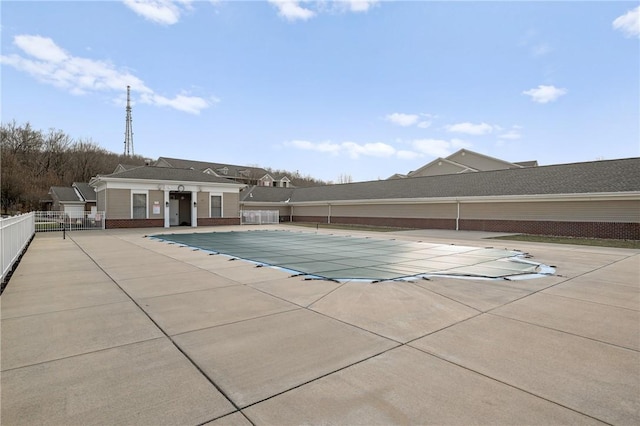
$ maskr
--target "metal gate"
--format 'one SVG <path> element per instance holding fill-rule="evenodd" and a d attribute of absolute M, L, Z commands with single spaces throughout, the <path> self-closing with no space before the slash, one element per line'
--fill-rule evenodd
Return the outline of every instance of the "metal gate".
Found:
<path fill-rule="evenodd" d="M 63 229 L 68 230 L 101 230 L 105 229 L 105 217 L 104 212 L 71 212 L 73 213 L 58 211 L 38 211 L 33 213 L 35 214 L 35 232 L 44 232 L 59 231 Z"/>
<path fill-rule="evenodd" d="M 258 210 L 246 210 L 241 212 L 241 224 L 279 224 L 279 211 L 277 210 L 272 211 Z"/>

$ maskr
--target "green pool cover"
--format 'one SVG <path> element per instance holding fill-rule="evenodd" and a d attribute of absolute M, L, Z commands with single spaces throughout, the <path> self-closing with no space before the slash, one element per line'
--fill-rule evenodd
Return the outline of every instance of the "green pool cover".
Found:
<path fill-rule="evenodd" d="M 525 253 L 509 250 L 394 240 L 301 232 L 257 230 L 259 231 L 170 234 L 151 235 L 150 238 L 183 245 L 209 252 L 246 260 L 262 265 L 282 268 L 307 277 L 340 281 L 347 280 L 361 280 L 378 281 L 404 279 L 414 277 L 434 275 L 497 278 L 509 278 L 540 275 L 548 275 L 550 268 L 524 259 Z"/>

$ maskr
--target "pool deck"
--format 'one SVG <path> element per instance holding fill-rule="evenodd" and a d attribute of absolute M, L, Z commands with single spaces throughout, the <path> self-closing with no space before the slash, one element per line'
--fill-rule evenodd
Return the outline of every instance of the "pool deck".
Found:
<path fill-rule="evenodd" d="M 402 231 L 390 233 L 326 230 L 317 232 L 521 250 L 530 253 L 534 261 L 558 267 L 555 276 L 520 281 L 440 278 L 410 282 L 361 283 L 307 280 L 273 269 L 144 238 L 165 229 L 69 232 L 64 240 L 60 232 L 37 234 L 0 299 L 1 317 L 1 424 L 134 425 L 463 424 L 640 424 L 640 250 L 488 240 L 490 233 L 443 231 Z M 203 232 L 260 229 L 289 229 L 316 233 L 315 229 L 277 226 L 180 229 L 169 232 Z"/>

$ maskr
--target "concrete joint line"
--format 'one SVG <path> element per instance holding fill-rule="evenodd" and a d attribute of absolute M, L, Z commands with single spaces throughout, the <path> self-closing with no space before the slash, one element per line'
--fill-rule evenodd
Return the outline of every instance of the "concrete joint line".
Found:
<path fill-rule="evenodd" d="M 137 301 L 118 284 L 116 280 L 107 273 L 80 245 L 70 237 L 71 240 L 78 246 L 81 251 L 95 263 L 97 267 L 105 273 L 109 278 L 140 310 L 160 331 L 172 344 L 196 369 L 208 382 L 216 388 L 216 390 L 228 400 L 237 411 L 239 408 L 233 400 L 225 393 L 223 389 L 219 386 L 199 367 L 195 361 L 188 356 L 176 343 L 169 334 L 166 333 L 159 325 L 140 305 Z"/>

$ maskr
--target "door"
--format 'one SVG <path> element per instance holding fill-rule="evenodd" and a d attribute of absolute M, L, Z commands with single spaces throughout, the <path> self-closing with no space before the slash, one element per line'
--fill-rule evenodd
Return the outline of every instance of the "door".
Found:
<path fill-rule="evenodd" d="M 178 226 L 179 224 L 179 200 L 175 199 L 170 199 L 169 202 L 170 203 L 169 210 L 170 226 Z"/>

